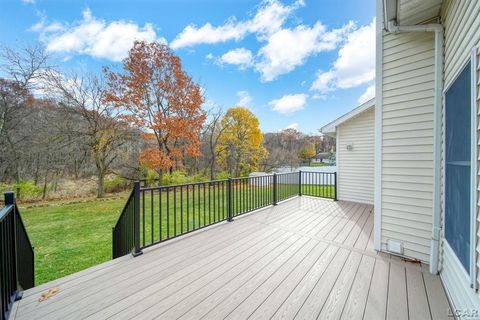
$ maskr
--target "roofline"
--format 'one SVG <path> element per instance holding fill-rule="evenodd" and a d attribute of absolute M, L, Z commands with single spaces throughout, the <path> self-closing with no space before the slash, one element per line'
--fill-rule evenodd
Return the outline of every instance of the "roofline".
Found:
<path fill-rule="evenodd" d="M 336 133 L 336 128 L 341 124 L 357 116 L 375 106 L 375 98 L 371 99 L 347 113 L 341 116 L 335 120 L 324 126 L 320 129 L 321 132 L 328 135 Z"/>

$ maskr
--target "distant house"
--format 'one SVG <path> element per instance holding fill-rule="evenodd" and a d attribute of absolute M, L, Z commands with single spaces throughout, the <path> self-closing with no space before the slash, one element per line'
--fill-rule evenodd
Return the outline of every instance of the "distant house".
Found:
<path fill-rule="evenodd" d="M 330 163 L 335 162 L 332 158 L 332 153 L 330 152 L 319 152 L 312 160 L 312 162 L 319 163 L 323 162 L 326 163 Z"/>
<path fill-rule="evenodd" d="M 336 138 L 336 157 L 338 193 L 338 200 L 344 200 L 370 204 L 374 204 L 374 170 L 375 138 L 374 129 L 375 117 L 374 98 L 349 112 L 321 128 L 321 132 L 332 137 Z"/>

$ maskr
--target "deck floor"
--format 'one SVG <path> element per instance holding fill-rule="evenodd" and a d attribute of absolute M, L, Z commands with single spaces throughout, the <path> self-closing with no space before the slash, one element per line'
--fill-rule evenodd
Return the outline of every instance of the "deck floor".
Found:
<path fill-rule="evenodd" d="M 221 224 L 165 243 L 148 249 L 139 257 L 126 256 L 85 270 L 26 291 L 22 300 L 15 303 L 11 319 L 233 319 L 398 319 L 450 319 L 448 302 L 439 277 L 428 273 L 428 266 L 410 263 L 384 253 L 373 251 L 373 221 L 372 206 L 340 201 L 336 202 L 304 196 L 294 198 L 277 205 L 237 218 L 234 222 Z M 58 294 L 42 302 L 38 302 L 41 293 L 53 287 L 60 288 Z"/>

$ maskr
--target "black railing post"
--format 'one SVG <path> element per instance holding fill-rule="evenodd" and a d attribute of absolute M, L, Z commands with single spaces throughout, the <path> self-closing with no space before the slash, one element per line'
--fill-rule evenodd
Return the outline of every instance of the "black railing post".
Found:
<path fill-rule="evenodd" d="M 232 200 L 233 202 L 232 191 L 232 178 L 228 178 L 227 185 L 227 214 L 228 216 L 227 221 L 231 222 L 232 220 L 233 222 L 233 205 Z"/>
<path fill-rule="evenodd" d="M 299 189 L 299 196 L 302 196 L 302 172 L 300 169 L 298 173 L 299 177 L 298 179 Z"/>
<path fill-rule="evenodd" d="M 17 225 L 17 219 L 16 215 L 18 214 L 15 207 L 15 195 L 13 191 L 9 191 L 4 193 L 4 202 L 6 207 L 10 205 L 14 206 L 13 210 L 12 229 L 10 232 L 11 239 L 10 240 L 12 243 L 13 257 L 11 269 L 13 272 L 13 276 L 12 283 L 14 286 L 15 293 L 14 294 L 14 300 L 16 301 L 22 299 L 23 293 L 18 290 L 18 279 L 17 256 L 17 228 L 16 223 Z"/>
<path fill-rule="evenodd" d="M 140 249 L 140 181 L 135 181 L 134 184 L 134 250 L 132 254 L 135 257 L 142 254 L 143 253 Z"/>
<path fill-rule="evenodd" d="M 277 177 L 276 173 L 273 173 L 273 205 L 277 205 Z"/>
<path fill-rule="evenodd" d="M 334 201 L 337 201 L 337 192 L 338 188 L 337 177 L 337 172 L 334 172 L 334 189 L 335 187 L 334 196 Z"/>

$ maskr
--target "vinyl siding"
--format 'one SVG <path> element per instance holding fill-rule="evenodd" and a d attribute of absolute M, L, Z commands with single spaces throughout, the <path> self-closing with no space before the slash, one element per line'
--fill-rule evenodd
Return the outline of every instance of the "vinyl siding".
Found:
<path fill-rule="evenodd" d="M 337 167 L 338 173 L 338 199 L 363 203 L 373 204 L 374 198 L 374 131 L 375 112 L 374 108 L 370 109 L 349 120 L 337 127 L 338 151 Z M 349 144 L 353 144 L 353 150 L 346 150 Z"/>
<path fill-rule="evenodd" d="M 430 33 L 403 33 L 401 34 L 385 34 L 383 38 L 382 113 L 382 146 L 381 209 L 382 213 L 381 232 L 382 249 L 386 250 L 386 242 L 390 239 L 402 242 L 404 246 L 404 255 L 429 262 L 430 247 L 433 192 L 433 117 L 434 91 L 434 35 Z"/>
<path fill-rule="evenodd" d="M 444 53 L 445 57 L 444 70 L 444 82 L 446 89 L 452 83 L 470 59 L 473 46 L 480 46 L 480 1 L 471 0 L 461 1 L 445 1 L 442 11 L 442 20 L 445 30 L 445 42 Z M 445 246 L 442 242 L 440 258 L 442 270 L 442 278 L 456 308 L 480 308 L 480 298 L 478 293 L 474 295 L 464 277 L 456 272 L 452 260 L 452 255 Z M 476 260 L 477 266 L 477 287 L 480 280 L 479 272 L 480 266 L 480 235 L 477 229 L 477 247 L 476 245 L 477 256 Z M 476 104 L 477 112 L 480 110 L 480 82 L 478 81 L 480 74 L 480 69 L 478 65 L 476 66 L 477 80 L 476 86 L 477 90 Z M 444 161 L 443 156 L 444 149 L 442 143 L 442 174 L 441 178 L 442 190 L 442 223 L 444 214 L 444 199 L 443 195 L 444 185 Z M 479 208 L 480 210 L 480 202 L 477 205 L 477 220 L 480 224 Z M 477 185 L 477 202 L 480 198 L 480 185 Z M 477 144 L 478 142 L 478 132 L 480 132 L 480 128 L 477 127 Z M 477 50 L 477 62 L 480 57 L 480 53 Z M 480 113 L 477 119 L 477 124 L 480 123 Z M 480 162 L 477 160 L 477 168 L 480 168 Z M 480 181 L 480 173 L 479 171 L 477 182 Z M 480 145 L 476 151 L 478 157 Z M 445 129 L 442 124 L 442 131 Z"/>

